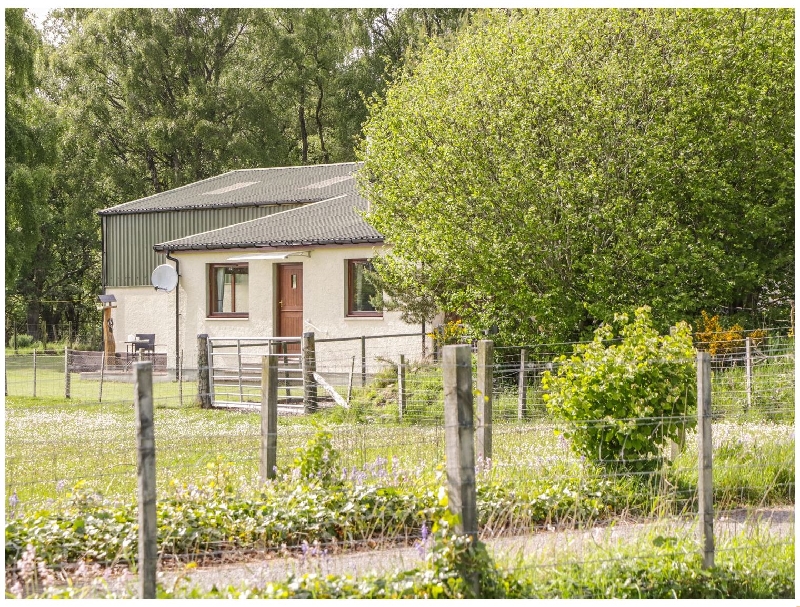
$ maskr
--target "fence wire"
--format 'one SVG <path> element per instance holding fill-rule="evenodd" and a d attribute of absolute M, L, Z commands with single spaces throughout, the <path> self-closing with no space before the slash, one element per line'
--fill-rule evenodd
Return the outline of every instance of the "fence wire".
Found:
<path fill-rule="evenodd" d="M 368 357 L 361 366 L 362 341 L 317 343 L 316 371 L 328 387 L 316 384 L 318 413 L 279 415 L 275 480 L 262 482 L 260 402 L 233 409 L 199 408 L 198 369 L 165 370 L 154 373 L 155 432 L 161 568 L 194 561 L 210 565 L 259 557 L 276 562 L 275 575 L 286 573 L 289 561 L 296 572 L 329 567 L 342 555 L 380 549 L 401 556 L 392 561 L 385 551 L 374 558 L 411 568 L 424 565 L 426 554 L 435 547 L 431 532 L 446 509 L 442 488 L 447 486 L 443 374 L 441 364 L 422 348 L 418 336 L 407 343 L 366 343 Z M 475 444 L 478 534 L 500 566 L 523 577 L 554 568 L 659 555 L 664 537 L 701 548 L 697 532 L 698 441 L 696 408 L 675 414 L 630 419 L 600 415 L 567 424 L 544 403 L 543 375 L 559 371 L 558 357 L 570 347 L 495 348 L 492 369 L 492 455 L 483 458 Z M 136 429 L 130 372 L 66 371 L 64 354 L 29 355 L 6 355 L 5 465 L 7 541 L 6 568 L 12 572 L 25 546 L 25 525 L 80 516 L 86 527 L 75 528 L 69 541 L 41 534 L 46 544 L 38 547 L 54 566 L 68 569 L 84 558 L 106 565 L 129 565 L 135 560 Z M 733 538 L 744 529 L 765 546 L 781 546 L 794 537 L 794 339 L 767 336 L 760 343 L 728 343 L 724 352 L 712 353 L 712 422 L 715 510 L 719 518 L 718 555 L 744 550 Z M 648 460 L 617 453 L 594 459 L 576 451 L 571 434 L 578 427 L 598 435 L 635 425 L 657 442 L 669 422 L 687 426 L 681 444 L 665 441 L 658 451 L 664 465 L 648 466 Z M 87 539 L 91 510 L 94 533 L 119 534 L 102 548 Z M 473 356 L 472 389 L 477 392 L 477 366 Z M 98 512 L 121 522 L 113 528 Z M 333 391 L 347 404 L 337 404 Z"/>

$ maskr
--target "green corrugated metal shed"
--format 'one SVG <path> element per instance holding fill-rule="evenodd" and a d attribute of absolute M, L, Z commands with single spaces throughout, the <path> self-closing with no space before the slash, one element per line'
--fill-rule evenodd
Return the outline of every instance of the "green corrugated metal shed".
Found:
<path fill-rule="evenodd" d="M 153 245 L 236 224 L 354 191 L 356 163 L 239 170 L 100 211 L 103 237 L 103 287 L 124 286 L 148 286 L 153 268 L 165 262 L 165 254 L 153 251 Z"/>

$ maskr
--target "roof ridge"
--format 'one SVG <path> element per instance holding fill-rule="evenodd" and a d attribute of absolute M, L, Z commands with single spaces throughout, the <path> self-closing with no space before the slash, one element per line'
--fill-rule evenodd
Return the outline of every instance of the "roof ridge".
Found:
<path fill-rule="evenodd" d="M 98 214 L 131 204 L 141 202 L 168 193 L 172 193 L 182 189 L 197 185 L 211 180 L 220 178 L 231 173 L 236 172 L 243 169 L 235 169 L 237 170 L 228 171 L 219 175 L 214 176 L 167 190 L 163 192 L 159 192 L 154 194 L 109 207 L 99 210 Z"/>
<path fill-rule="evenodd" d="M 237 174 L 241 172 L 268 171 L 292 169 L 312 169 L 324 167 L 346 166 L 351 165 L 356 167 L 364 163 L 352 162 L 331 163 L 314 165 L 293 165 L 281 167 L 259 167 L 235 169 L 197 181 L 143 197 L 114 205 L 95 211 L 99 215 L 107 215 L 120 214 L 129 208 L 134 206 L 134 212 L 141 212 L 141 209 L 135 208 L 152 199 L 169 194 L 173 194 L 187 188 L 194 187 L 214 180 L 221 179 L 229 175 Z M 208 205 L 202 204 L 198 208 L 206 208 L 214 205 Z M 160 209 L 150 209 L 153 211 L 162 210 Z M 285 201 L 293 203 L 299 201 Z M 187 210 L 194 207 L 186 207 Z"/>
<path fill-rule="evenodd" d="M 154 244 L 153 247 L 158 246 L 168 250 L 169 248 L 165 246 L 169 243 L 188 238 L 194 238 L 198 236 L 228 229 L 235 226 L 239 226 L 258 221 L 262 221 L 268 218 L 287 215 L 293 211 L 299 211 L 315 205 L 345 197 L 353 194 L 345 193 L 329 198 L 304 204 L 303 205 L 268 215 L 259 217 L 241 222 L 192 234 L 188 236 L 161 243 Z"/>
<path fill-rule="evenodd" d="M 259 167 L 236 169 L 228 172 L 253 171 L 267 171 L 274 170 L 295 169 L 312 168 L 336 166 L 351 165 L 358 165 L 364 163 L 360 161 L 349 161 L 351 162 L 328 163 L 308 165 L 291 165 L 275 167 Z"/>

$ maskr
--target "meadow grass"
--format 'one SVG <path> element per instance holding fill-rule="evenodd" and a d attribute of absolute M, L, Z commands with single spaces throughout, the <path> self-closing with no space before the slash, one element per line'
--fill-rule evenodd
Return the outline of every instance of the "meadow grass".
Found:
<path fill-rule="evenodd" d="M 106 496 L 132 497 L 136 484 L 135 422 L 133 405 L 50 398 L 8 398 L 6 402 L 5 467 L 6 497 L 14 495 L 17 509 L 56 497 L 81 480 Z M 295 455 L 315 433 L 317 424 L 330 430 L 342 473 L 349 478 L 392 475 L 413 484 L 433 483 L 444 462 L 444 430 L 438 425 L 407 426 L 395 423 L 335 423 L 324 416 L 279 416 L 278 471 L 290 471 Z M 158 484 L 163 490 L 171 481 L 190 482 L 216 461 L 232 462 L 243 479 L 257 483 L 261 420 L 257 412 L 160 406 L 156 400 L 155 414 Z M 723 506 L 778 504 L 794 503 L 794 426 L 789 424 L 744 422 L 723 420 L 713 424 L 715 471 L 715 499 Z M 499 422 L 493 426 L 493 459 L 489 462 L 477 461 L 480 482 L 492 482 L 514 487 L 550 480 L 602 477 L 606 483 L 626 484 L 625 474 L 603 471 L 575 455 L 555 425 L 539 420 Z M 689 433 L 684 451 L 656 480 L 629 491 L 651 491 L 655 504 L 671 509 L 691 503 L 697 482 L 696 434 Z"/>
<path fill-rule="evenodd" d="M 21 506 L 54 497 L 81 480 L 107 495 L 132 495 L 136 480 L 133 383 L 117 381 L 104 381 L 102 403 L 98 401 L 100 381 L 71 373 L 71 399 L 64 399 L 63 354 L 37 358 L 37 398 L 32 398 L 32 357 L 6 355 L 6 495 Z M 390 472 L 420 482 L 431 482 L 444 460 L 443 407 L 441 369 L 433 365 L 411 367 L 407 379 L 407 403 L 402 415 L 398 408 L 396 367 L 389 366 L 372 375 L 367 386 L 353 388 L 350 408 L 324 408 L 313 416 L 279 416 L 278 470 L 289 470 L 296 452 L 313 436 L 316 423 L 329 429 L 343 469 L 351 477 Z M 715 498 L 724 504 L 790 503 L 794 492 L 794 355 L 785 353 L 754 365 L 751 406 L 746 408 L 745 373 L 741 366 L 717 370 L 712 380 Z M 159 487 L 174 479 L 190 479 L 218 460 L 234 462 L 244 478 L 257 479 L 260 426 L 258 411 L 202 410 L 196 404 L 196 383 L 168 381 L 153 381 Z M 584 477 L 602 474 L 574 455 L 543 406 L 539 381 L 529 384 L 525 419 L 517 420 L 517 389 L 501 381 L 496 387 L 493 409 L 493 461 L 478 463 L 483 479 L 518 486 L 534 480 Z M 690 501 L 696 485 L 696 436 L 690 431 L 684 451 L 648 491 L 660 496 L 660 505 Z M 608 481 L 621 482 L 621 478 L 609 472 Z M 347 394 L 347 386 L 336 386 L 341 394 Z"/>

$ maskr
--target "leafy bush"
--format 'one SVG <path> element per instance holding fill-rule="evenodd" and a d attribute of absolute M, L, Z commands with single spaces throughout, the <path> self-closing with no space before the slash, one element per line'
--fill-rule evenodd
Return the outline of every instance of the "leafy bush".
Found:
<path fill-rule="evenodd" d="M 544 399 L 549 411 L 567 423 L 564 433 L 578 453 L 608 467 L 619 467 L 632 471 L 652 471 L 660 466 L 662 449 L 669 440 L 680 442 L 685 428 L 697 424 L 692 413 L 696 404 L 694 358 L 690 326 L 680 322 L 671 336 L 660 336 L 652 325 L 649 306 L 636 309 L 634 321 L 629 323 L 627 315 L 618 315 L 614 320 L 622 325 L 619 331 L 622 343 L 605 346 L 606 342 L 614 338 L 613 327 L 605 325 L 596 330 L 593 342 L 577 345 L 573 357 L 560 356 L 555 362 L 558 366 L 556 373 L 546 372 L 543 377 Z"/>
<path fill-rule="evenodd" d="M 324 485 L 330 484 L 334 479 L 337 469 L 339 455 L 333 447 L 331 440 L 331 433 L 318 427 L 316 433 L 307 443 L 305 447 L 297 450 L 293 465 L 299 477 L 306 481 L 317 481 Z"/>
<path fill-rule="evenodd" d="M 761 329 L 756 329 L 746 333 L 742 326 L 736 323 L 728 327 L 724 327 L 718 315 L 710 316 L 703 309 L 702 318 L 696 336 L 698 349 L 709 352 L 713 356 L 728 356 L 744 352 L 745 346 L 745 337 L 750 337 L 754 346 L 758 347 L 763 343 L 767 333 Z"/>
<path fill-rule="evenodd" d="M 35 340 L 33 336 L 26 334 L 21 334 L 16 337 L 16 348 L 25 348 L 32 347 L 36 340 Z M 11 341 L 11 346 L 15 346 L 13 338 Z"/>

